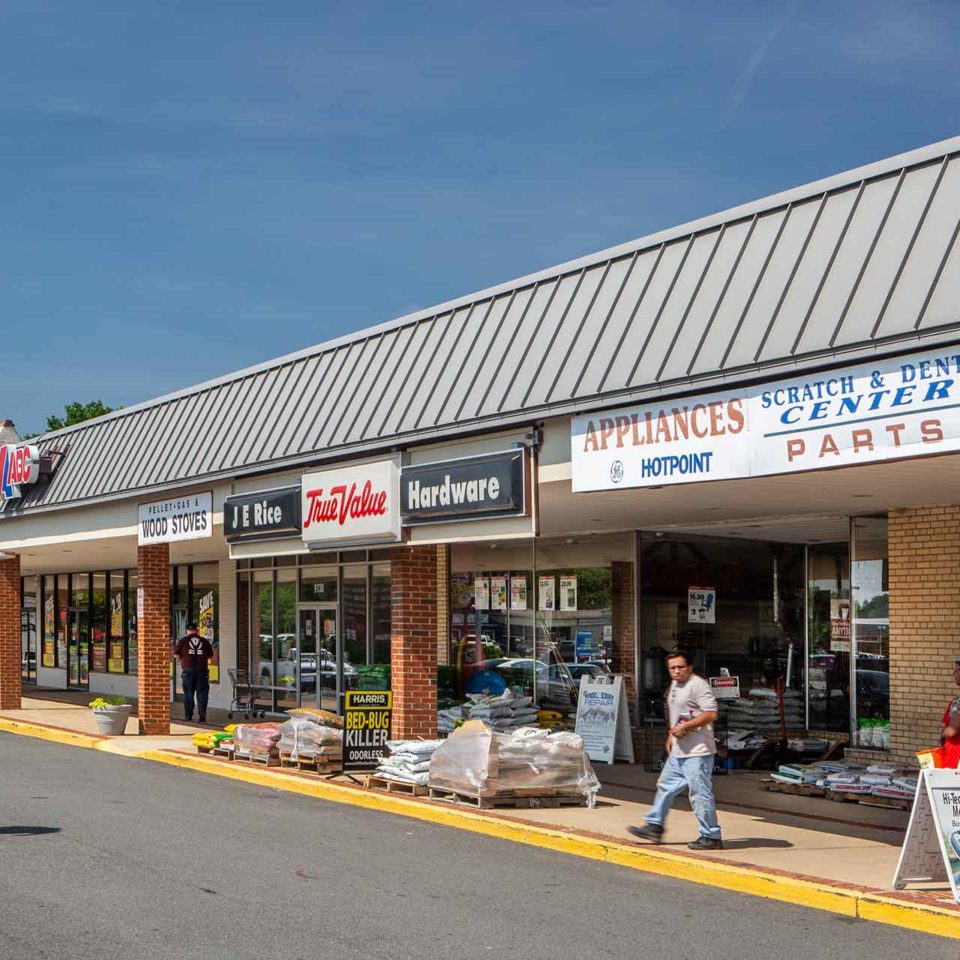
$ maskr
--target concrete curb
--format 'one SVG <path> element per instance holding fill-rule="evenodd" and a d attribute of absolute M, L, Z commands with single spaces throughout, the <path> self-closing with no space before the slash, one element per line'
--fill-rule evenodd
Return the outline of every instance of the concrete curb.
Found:
<path fill-rule="evenodd" d="M 838 914 L 960 940 L 960 912 L 937 905 L 903 900 L 860 889 L 661 850 L 654 846 L 641 846 L 572 833 L 404 797 L 282 773 L 277 770 L 221 761 L 199 755 L 148 749 L 142 753 L 122 755 L 315 798 L 411 818 L 651 873 Z M 0 730 L 69 745 L 118 753 L 107 739 L 0 717 Z"/>

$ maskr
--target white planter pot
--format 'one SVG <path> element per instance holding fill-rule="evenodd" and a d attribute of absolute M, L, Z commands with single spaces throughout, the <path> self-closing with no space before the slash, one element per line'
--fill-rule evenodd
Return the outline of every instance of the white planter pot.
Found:
<path fill-rule="evenodd" d="M 123 735 L 132 709 L 130 704 L 112 705 L 92 708 L 101 735 L 114 736 Z"/>

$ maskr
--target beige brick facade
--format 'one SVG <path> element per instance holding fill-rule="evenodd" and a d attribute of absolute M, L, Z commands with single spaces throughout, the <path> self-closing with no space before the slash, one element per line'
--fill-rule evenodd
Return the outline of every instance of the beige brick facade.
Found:
<path fill-rule="evenodd" d="M 953 660 L 960 652 L 960 506 L 938 506 L 894 510 L 889 513 L 890 668 L 891 758 L 913 764 L 917 750 L 938 745 L 941 717 L 947 703 L 958 692 L 953 682 Z"/>

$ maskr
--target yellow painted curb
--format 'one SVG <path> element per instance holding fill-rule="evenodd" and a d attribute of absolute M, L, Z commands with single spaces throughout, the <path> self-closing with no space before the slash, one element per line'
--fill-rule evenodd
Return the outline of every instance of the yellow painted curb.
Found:
<path fill-rule="evenodd" d="M 92 749 L 98 749 L 104 742 L 101 738 L 73 731 L 50 727 L 9 718 L 0 717 L 0 731 L 2 731 L 77 747 Z"/>
<path fill-rule="evenodd" d="M 638 870 L 737 892 L 960 940 L 960 915 L 956 911 L 922 903 L 910 903 L 816 881 L 768 873 L 747 867 L 659 851 L 656 847 L 625 844 L 484 815 L 466 810 L 440 806 L 321 781 L 316 782 L 275 774 L 271 768 L 260 769 L 202 757 L 158 751 L 146 751 L 142 758 L 274 789 L 403 816 Z"/>
<path fill-rule="evenodd" d="M 296 794 L 407 817 L 667 877 L 718 887 L 723 889 L 960 940 L 960 915 L 956 911 L 928 904 L 907 902 L 812 880 L 766 873 L 758 869 L 661 851 L 653 846 L 640 846 L 570 833 L 474 812 L 336 784 L 323 780 L 313 781 L 279 774 L 272 768 L 259 768 L 181 753 L 153 749 L 134 754 L 117 750 L 109 740 L 0 717 L 0 730 L 74 746 L 83 747 L 146 760 Z"/>

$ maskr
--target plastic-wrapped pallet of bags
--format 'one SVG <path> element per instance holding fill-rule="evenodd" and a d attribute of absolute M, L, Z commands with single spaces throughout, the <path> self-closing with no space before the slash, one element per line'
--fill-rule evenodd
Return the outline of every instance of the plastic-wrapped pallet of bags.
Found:
<path fill-rule="evenodd" d="M 338 758 L 342 756 L 342 745 L 343 733 L 340 729 L 319 723 L 313 716 L 299 713 L 283 723 L 280 727 L 279 751 L 294 760 L 312 760 L 322 757 Z"/>
<path fill-rule="evenodd" d="M 583 746 L 582 738 L 569 732 L 554 733 L 534 728 L 522 728 L 509 734 L 497 734 L 480 721 L 468 721 L 437 749 L 430 760 L 429 785 L 433 787 L 484 798 L 520 791 L 525 795 L 536 796 L 538 791 L 546 793 L 561 791 L 579 792 L 586 798 L 588 806 L 593 807 L 599 784 Z"/>
<path fill-rule="evenodd" d="M 238 753 L 247 754 L 255 757 L 266 758 L 279 756 L 277 744 L 280 738 L 280 723 L 261 723 L 259 724 L 242 724 L 237 726 L 234 732 L 234 738 Z"/>

